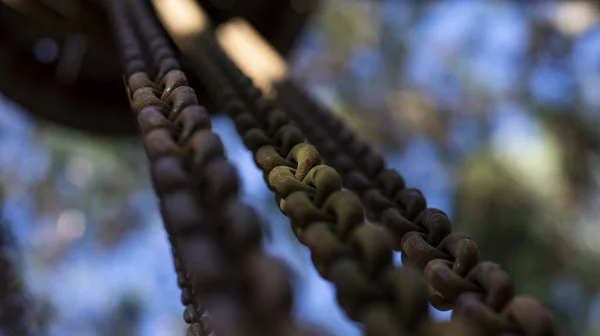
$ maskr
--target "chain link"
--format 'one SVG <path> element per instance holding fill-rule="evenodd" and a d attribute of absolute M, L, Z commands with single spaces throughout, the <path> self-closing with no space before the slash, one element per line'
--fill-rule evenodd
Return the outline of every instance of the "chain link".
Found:
<path fill-rule="evenodd" d="M 554 331 L 549 313 L 539 302 L 529 297 L 514 297 L 514 286 L 509 274 L 496 264 L 480 260 L 478 247 L 468 236 L 452 233 L 449 219 L 441 210 L 426 208 L 426 202 L 417 189 L 405 189 L 404 179 L 395 170 L 385 169 L 385 160 L 366 143 L 358 139 L 353 132 L 329 112 L 317 104 L 290 82 L 280 83 L 277 89 L 278 97 L 289 113 L 309 138 L 324 154 L 328 160 L 343 175 L 344 185 L 356 192 L 364 202 L 369 218 L 378 221 L 394 233 L 395 247 L 402 252 L 403 262 L 423 270 L 429 289 L 429 300 L 434 307 L 443 310 L 454 309 L 453 316 L 460 316 L 476 322 L 487 334 L 502 333 L 523 333 L 527 335 L 553 335 Z M 419 194 L 419 198 L 407 199 L 406 194 Z"/>
<path fill-rule="evenodd" d="M 426 334 L 445 335 L 448 330 L 461 326 L 464 335 L 469 335 L 461 318 L 444 325 L 452 327 L 443 329 L 429 320 L 426 288 L 421 275 L 411 268 L 397 268 L 392 265 L 393 240 L 385 227 L 364 223 L 364 210 L 360 201 L 353 193 L 342 190 L 341 176 L 332 168 L 323 164 L 316 148 L 304 142 L 304 136 L 295 124 L 291 123 L 284 112 L 274 107 L 273 102 L 263 97 L 261 93 L 253 84 L 218 47 L 212 35 L 207 33 L 202 39 L 201 48 L 205 52 L 195 56 L 194 60 L 201 80 L 218 107 L 233 119 L 245 145 L 253 152 L 256 164 L 261 168 L 268 186 L 276 195 L 276 200 L 283 214 L 290 218 L 293 231 L 301 242 L 310 249 L 313 262 L 319 273 L 336 287 L 338 302 L 349 317 L 363 324 L 366 335 L 399 335 Z"/>
<path fill-rule="evenodd" d="M 210 119 L 206 110 L 199 105 L 194 90 L 190 88 L 169 43 L 159 29 L 144 0 L 116 1 L 107 0 L 105 4 L 112 22 L 115 35 L 120 44 L 126 77 L 126 87 L 131 106 L 136 115 L 149 161 L 154 188 L 160 200 L 161 212 L 172 248 L 179 285 L 182 289 L 181 299 L 186 308 L 183 319 L 191 324 L 186 335 L 208 335 L 213 328 L 220 335 L 317 335 L 312 331 L 304 330 L 294 324 L 291 314 L 293 299 L 288 270 L 282 262 L 261 252 L 262 237 L 261 224 L 255 210 L 238 200 L 239 180 L 236 170 L 226 158 L 221 140 L 211 129 Z M 151 59 L 155 72 L 155 80 L 151 80 L 145 59 Z M 203 316 L 205 310 L 200 302 L 206 307 L 212 317 Z M 141 40 L 136 34 L 136 30 L 142 35 Z"/>
<path fill-rule="evenodd" d="M 298 90 L 280 89 L 280 94 L 300 103 L 287 109 L 298 125 L 266 98 L 220 49 L 211 34 L 205 34 L 201 44 L 204 52 L 198 60 L 200 78 L 219 108 L 231 116 L 246 146 L 251 150 L 282 212 L 290 218 L 293 231 L 301 242 L 309 247 L 314 264 L 321 275 L 335 285 L 339 303 L 349 317 L 362 323 L 368 335 L 433 334 L 465 334 L 473 324 L 482 329 L 473 334 L 500 334 L 553 335 L 552 324 L 547 312 L 537 301 L 528 297 L 514 297 L 513 283 L 507 273 L 494 263 L 479 261 L 479 249 L 469 237 L 452 233 L 449 218 L 440 210 L 428 208 L 420 190 L 407 188 L 401 174 L 386 168 L 383 158 L 322 109 L 310 116 L 303 111 L 317 109 Z M 173 247 L 174 260 L 186 310 L 185 320 L 193 323 L 188 331 L 189 335 L 208 333 L 199 298 L 210 311 L 218 334 L 244 335 L 259 331 L 276 336 L 298 331 L 291 318 L 291 290 L 282 264 L 260 253 L 260 224 L 253 210 L 237 200 L 238 178 L 233 166 L 226 160 L 220 139 L 211 131 L 208 115 L 200 106 L 168 44 L 141 0 L 130 0 L 132 15 L 143 38 L 143 44 L 136 36 L 122 2 L 109 1 L 116 32 L 122 46 L 128 93 L 142 132 L 168 235 Z M 455 308 L 452 321 L 442 324 L 429 322 L 427 299 L 439 309 Z M 305 142 L 299 124 L 338 171 L 324 164 L 316 148 Z M 401 251 L 404 263 L 415 267 L 397 268 L 392 265 L 392 248 Z M 145 56 L 152 61 L 156 80 L 152 81 L 145 65 Z M 361 199 L 366 204 L 367 217 L 376 223 L 365 223 Z M 427 288 L 414 268 L 424 270 Z M 356 192 L 360 197 L 341 189 L 343 185 Z"/>
<path fill-rule="evenodd" d="M 310 249 L 313 262 L 319 273 L 336 286 L 338 303 L 350 318 L 361 323 L 367 335 L 555 335 L 549 312 L 534 298 L 515 295 L 514 285 L 508 273 L 495 263 L 481 260 L 477 244 L 466 235 L 454 233 L 447 215 L 441 210 L 430 208 L 419 189 L 407 188 L 403 177 L 395 170 L 387 169 L 384 158 L 356 136 L 352 131 L 290 82 L 278 86 L 277 91 L 285 111 L 266 98 L 223 52 L 209 33 L 201 42 L 200 78 L 219 108 L 232 118 L 246 146 L 251 150 L 282 213 L 290 218 L 292 228 L 299 241 Z M 317 335 L 314 331 L 296 325 L 291 315 L 293 297 L 288 270 L 284 263 L 261 252 L 262 237 L 260 220 L 253 209 L 238 199 L 239 178 L 233 165 L 227 160 L 221 140 L 211 129 L 209 114 L 201 106 L 170 46 L 144 0 L 105 0 L 115 35 L 121 46 L 127 95 L 141 132 L 173 257 L 189 336 L 209 335 L 213 329 L 220 335 Z M 25 334 L 23 298 L 8 286 L 14 283 L 4 237 L 0 237 L 1 284 L 0 331 Z M 436 324 L 429 319 L 427 301 L 440 310 L 454 309 L 452 321 Z M 406 268 L 393 267 L 392 250 L 400 251 Z M 305 135 L 313 145 L 305 143 Z"/>

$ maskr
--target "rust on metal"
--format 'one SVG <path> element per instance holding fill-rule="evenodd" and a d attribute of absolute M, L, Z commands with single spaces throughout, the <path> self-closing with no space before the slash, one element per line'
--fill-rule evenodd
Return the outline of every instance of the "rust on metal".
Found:
<path fill-rule="evenodd" d="M 275 194 L 278 208 L 287 216 L 298 241 L 310 248 L 312 260 L 320 275 L 335 285 L 337 301 L 349 318 L 360 323 L 366 335 L 551 335 L 555 333 L 549 313 L 537 300 L 526 296 L 515 296 L 514 285 L 508 273 L 495 263 L 482 261 L 476 243 L 466 235 L 453 233 L 449 218 L 443 211 L 429 207 L 419 189 L 408 188 L 400 173 L 386 168 L 385 159 L 339 121 L 289 82 L 278 86 L 279 97 L 288 104 L 283 109 L 265 96 L 221 49 L 209 29 L 199 36 L 197 49 L 201 50 L 193 64 L 203 85 L 218 108 L 231 117 L 247 148 L 251 150 L 268 186 Z M 170 45 L 144 0 L 111 1 L 104 0 L 121 51 L 126 92 L 143 138 L 155 190 L 160 201 L 161 212 L 173 254 L 189 335 L 207 335 L 213 330 L 219 335 L 303 335 L 316 333 L 296 324 L 292 317 L 293 296 L 286 265 L 261 251 L 261 224 L 255 211 L 238 199 L 239 178 L 233 165 L 227 160 L 221 139 L 211 129 L 210 118 L 190 86 Z M 433 322 L 428 313 L 429 303 L 441 310 L 454 309 L 451 322 Z M 393 250 L 401 252 L 404 268 L 393 265 Z"/>
<path fill-rule="evenodd" d="M 291 226 L 299 241 L 309 247 L 314 265 L 321 275 L 335 286 L 337 299 L 341 307 L 350 318 L 361 323 L 367 335 L 415 335 L 444 334 L 438 323 L 432 322 L 428 314 L 427 287 L 421 275 L 413 268 L 397 268 L 392 261 L 392 253 L 395 242 L 391 233 L 386 227 L 366 222 L 361 201 L 354 193 L 342 189 L 343 178 L 334 168 L 323 164 L 320 154 L 315 147 L 306 143 L 302 131 L 270 100 L 266 99 L 247 77 L 233 64 L 219 48 L 211 35 L 206 33 L 199 47 L 206 51 L 194 59 L 197 72 L 209 94 L 220 109 L 232 118 L 245 144 L 254 154 L 255 161 L 264 173 L 266 183 L 275 194 L 280 210 L 290 218 Z M 423 204 L 421 194 L 412 190 L 404 189 L 399 191 L 401 198 L 412 204 L 415 212 Z M 422 219 L 426 226 L 438 227 L 436 219 L 439 213 L 433 211 L 430 217 Z M 473 327 L 464 323 L 462 319 L 455 319 L 446 325 L 464 325 L 463 331 Z"/>
<path fill-rule="evenodd" d="M 514 286 L 510 277 L 498 264 L 480 260 L 479 250 L 475 242 L 466 235 L 452 233 L 449 218 L 440 210 L 426 207 L 426 201 L 417 189 L 406 189 L 404 180 L 398 172 L 386 168 L 383 158 L 364 142 L 357 138 L 355 134 L 331 113 L 314 101 L 291 82 L 278 83 L 278 99 L 311 142 L 321 149 L 327 159 L 343 176 L 344 185 L 358 194 L 364 203 L 367 215 L 374 221 L 389 229 L 395 241 L 394 248 L 402 253 L 403 263 L 424 271 L 424 277 L 427 282 L 430 304 L 441 310 L 454 309 L 453 317 L 468 321 L 478 326 L 487 335 L 506 333 L 533 335 L 555 335 L 549 312 L 535 299 L 519 296 L 515 297 Z"/>
<path fill-rule="evenodd" d="M 255 211 L 238 199 L 239 179 L 235 169 L 225 156 L 221 140 L 210 128 L 210 121 L 207 111 L 199 105 L 195 92 L 189 85 L 167 40 L 155 22 L 144 0 L 114 1 L 106 0 L 105 4 L 111 20 L 115 37 L 120 45 L 127 92 L 141 132 L 148 157 L 154 187 L 160 201 L 161 212 L 172 250 L 182 301 L 185 306 L 184 319 L 189 325 L 187 335 L 208 335 L 213 330 L 221 335 L 315 335 L 312 331 L 304 330 L 293 322 L 291 314 L 293 300 L 287 267 L 280 261 L 261 252 L 261 223 Z M 146 60 L 151 60 L 151 65 L 147 65 Z"/>

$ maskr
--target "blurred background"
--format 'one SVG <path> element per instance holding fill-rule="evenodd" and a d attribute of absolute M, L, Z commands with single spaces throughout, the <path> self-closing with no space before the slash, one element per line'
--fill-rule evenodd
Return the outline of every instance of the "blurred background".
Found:
<path fill-rule="evenodd" d="M 454 230 L 470 234 L 480 246 L 483 258 L 501 263 L 513 276 L 519 293 L 533 294 L 552 310 L 561 335 L 600 335 L 600 72 L 600 7 L 593 1 L 408 1 L 324 0 L 303 30 L 290 56 L 291 76 L 386 156 L 390 167 L 400 170 L 410 186 L 422 189 L 431 207 L 443 209 L 453 220 Z M 21 291 L 27 319 L 36 335 L 182 335 L 186 330 L 169 248 L 149 182 L 146 159 L 138 139 L 94 135 L 33 118 L 23 107 L 0 95 L 0 161 L 2 254 L 12 262 L 17 280 L 10 288 Z M 222 136 L 229 156 L 243 178 L 244 198 L 263 215 L 268 239 L 265 249 L 286 260 L 294 272 L 296 287 L 296 315 L 299 320 L 318 324 L 333 335 L 359 335 L 358 329 L 337 308 L 332 287 L 319 277 L 310 262 L 307 249 L 297 243 L 251 157 L 242 144 L 230 120 L 215 115 L 213 127 Z M 49 63 L 58 61 L 62 46 L 50 40 L 38 47 Z M 448 319 L 451 313 L 431 311 L 437 319 Z"/>

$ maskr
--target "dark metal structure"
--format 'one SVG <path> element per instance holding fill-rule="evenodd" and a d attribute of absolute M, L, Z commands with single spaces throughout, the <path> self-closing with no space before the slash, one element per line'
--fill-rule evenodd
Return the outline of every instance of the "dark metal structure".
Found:
<path fill-rule="evenodd" d="M 126 98 L 122 92 L 122 81 L 118 59 L 112 56 L 118 53 L 114 41 L 108 33 L 106 18 L 97 0 L 0 0 L 0 92 L 23 107 L 34 115 L 79 129 L 105 134 L 122 135 L 132 135 L 136 130 L 126 106 Z M 267 0 L 198 0 L 216 24 L 234 17 L 246 18 L 281 54 L 287 54 L 300 30 L 315 7 L 305 6 L 303 11 L 293 7 L 293 1 Z"/>

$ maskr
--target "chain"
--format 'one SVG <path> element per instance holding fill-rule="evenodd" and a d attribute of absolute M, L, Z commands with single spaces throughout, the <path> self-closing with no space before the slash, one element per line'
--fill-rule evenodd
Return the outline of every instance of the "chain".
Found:
<path fill-rule="evenodd" d="M 402 252 L 403 261 L 424 270 L 424 275 L 429 287 L 429 300 L 434 307 L 443 310 L 454 308 L 453 316 L 463 316 L 476 322 L 488 333 L 519 332 L 529 335 L 553 335 L 554 331 L 548 311 L 535 299 L 523 296 L 514 298 L 514 287 L 511 278 L 499 265 L 479 260 L 479 251 L 475 243 L 468 237 L 451 233 L 451 225 L 446 215 L 438 209 L 426 209 L 424 198 L 419 199 L 417 206 L 404 196 L 401 190 L 406 190 L 404 180 L 396 171 L 385 169 L 385 161 L 369 145 L 358 139 L 353 132 L 329 112 L 317 104 L 290 82 L 279 84 L 278 91 L 279 99 L 285 104 L 289 113 L 305 132 L 309 138 L 344 176 L 344 184 L 360 196 L 371 218 L 380 222 L 394 233 L 396 248 Z"/>
<path fill-rule="evenodd" d="M 146 152 L 149 159 L 154 188 L 160 200 L 161 212 L 172 248 L 183 304 L 187 306 L 183 317 L 190 325 L 186 335 L 207 335 L 211 332 L 210 321 L 218 335 L 312 335 L 316 333 L 302 330 L 294 324 L 291 314 L 293 301 L 288 269 L 280 261 L 268 256 L 261 251 L 262 236 L 259 218 L 253 209 L 238 200 L 239 180 L 236 170 L 226 158 L 221 140 L 211 129 L 210 119 L 205 109 L 199 105 L 194 90 L 190 88 L 169 44 L 158 27 L 143 0 L 118 1 L 106 0 L 105 4 L 113 25 L 114 33 L 121 47 L 129 99 L 143 137 Z M 156 74 L 155 80 L 151 80 L 145 59 L 151 59 Z M 209 312 L 212 319 L 202 315 L 206 312 L 200 301 Z M 142 37 L 137 36 L 131 21 Z"/>
<path fill-rule="evenodd" d="M 275 193 L 280 210 L 290 218 L 293 230 L 301 242 L 309 247 L 314 264 L 321 275 L 336 286 L 338 301 L 349 317 L 362 323 L 368 335 L 424 334 L 439 329 L 439 324 L 430 323 L 427 312 L 427 296 L 437 308 L 446 309 L 454 306 L 453 323 L 443 334 L 466 321 L 473 322 L 488 334 L 506 333 L 549 336 L 554 333 L 548 314 L 538 302 L 528 297 L 514 297 L 513 283 L 507 273 L 494 263 L 479 261 L 479 249 L 469 237 L 452 233 L 449 219 L 441 210 L 427 208 L 421 191 L 406 188 L 400 173 L 385 168 L 384 160 L 365 143 L 360 142 L 340 122 L 312 119 L 299 111 L 310 107 L 307 99 L 288 111 L 342 174 L 322 163 L 317 148 L 304 142 L 304 135 L 272 101 L 268 100 L 219 48 L 210 34 L 206 34 L 202 44 L 205 52 L 199 59 L 201 79 L 219 108 L 232 117 L 247 147 L 253 151 L 257 165 L 262 169 L 268 185 Z M 149 79 L 142 50 L 121 2 L 110 2 L 116 30 L 122 44 L 128 92 L 144 138 L 156 190 L 160 199 L 167 232 L 171 241 L 184 303 L 188 305 L 185 316 L 192 324 L 187 334 L 209 333 L 201 318 L 200 297 L 211 313 L 217 332 L 241 336 L 259 330 L 273 332 L 273 327 L 294 329 L 291 317 L 291 293 L 284 266 L 260 253 L 260 224 L 252 209 L 237 200 L 238 181 L 236 171 L 225 158 L 220 140 L 210 129 L 208 114 L 197 105 L 197 100 L 169 46 L 141 0 L 130 0 L 133 15 L 157 72 L 155 82 Z M 402 252 L 404 263 L 424 270 L 429 290 L 412 267 L 402 269 L 392 266 L 392 248 Z M 382 223 L 364 223 L 364 211 L 360 199 L 366 204 L 368 218 Z M 330 141 L 325 132 L 339 131 L 338 142 Z M 360 197 L 342 189 L 342 184 L 355 191 Z"/>
<path fill-rule="evenodd" d="M 364 223 L 364 210 L 360 201 L 353 193 L 342 190 L 342 179 L 334 169 L 321 163 L 320 155 L 314 146 L 304 143 L 304 136 L 282 111 L 278 110 L 224 54 L 217 46 L 212 35 L 205 33 L 201 45 L 203 51 L 194 60 L 201 80 L 218 107 L 233 119 L 245 145 L 254 153 L 255 162 L 263 172 L 268 186 L 276 195 L 276 201 L 282 213 L 290 218 L 293 231 L 301 243 L 310 249 L 313 262 L 319 273 L 336 287 L 338 303 L 350 318 L 363 324 L 367 335 L 410 335 L 415 334 L 448 335 L 449 330 L 460 329 L 460 335 L 468 335 L 468 328 L 460 319 L 446 324 L 430 323 L 428 315 L 427 294 L 425 285 L 420 274 L 409 268 L 397 268 L 392 265 L 392 240 L 384 227 Z"/>

